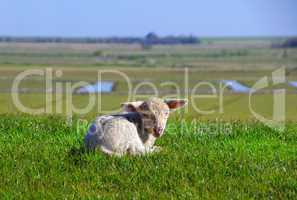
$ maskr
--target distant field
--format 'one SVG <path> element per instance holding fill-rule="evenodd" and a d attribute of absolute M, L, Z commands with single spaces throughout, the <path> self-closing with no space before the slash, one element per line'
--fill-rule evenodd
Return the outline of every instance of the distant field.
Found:
<path fill-rule="evenodd" d="M 154 84 L 160 93 L 160 97 L 177 97 L 176 88 L 169 86 L 163 86 L 162 83 L 169 81 L 176 84 L 181 93 L 181 98 L 188 98 L 190 102 L 188 108 L 184 114 L 184 117 L 190 119 L 195 118 L 203 120 L 213 120 L 217 119 L 228 120 L 232 119 L 253 120 L 249 107 L 248 94 L 235 94 L 227 88 L 222 89 L 222 104 L 220 104 L 220 85 L 217 80 L 230 79 L 235 79 L 248 86 L 252 86 L 259 79 L 264 76 L 271 76 L 271 71 L 249 71 L 245 72 L 237 71 L 210 72 L 190 69 L 188 73 L 189 80 L 185 84 L 185 71 L 164 69 L 154 70 L 147 68 L 141 69 L 118 69 L 132 79 L 132 91 L 135 91 L 136 87 L 144 81 Z M 252 101 L 253 108 L 258 112 L 268 118 L 272 117 L 273 100 L 272 91 L 277 88 L 283 88 L 287 89 L 286 104 L 286 119 L 292 121 L 297 121 L 296 115 L 297 111 L 296 103 L 297 99 L 297 88 L 290 87 L 287 83 L 274 86 L 269 86 L 264 93 L 257 94 L 253 96 Z M 114 74 L 107 74 L 102 77 L 106 80 L 113 80 L 117 82 L 114 91 L 110 94 L 103 94 L 100 102 L 98 96 L 96 96 L 96 104 L 89 112 L 82 115 L 91 118 L 103 113 L 102 110 L 106 111 L 115 112 L 120 108 L 120 104 L 128 100 L 128 85 L 122 77 Z M 23 103 L 30 108 L 43 108 L 46 102 L 45 93 L 45 84 L 41 77 L 36 76 L 31 79 L 25 80 L 21 83 L 20 88 L 28 92 L 19 95 Z M 0 113 L 14 113 L 18 112 L 13 103 L 10 91 L 14 76 L 22 71 L 21 69 L 9 67 L 0 69 L 1 73 L 5 79 L 0 80 L 0 91 L 4 91 L 0 95 Z M 85 69 L 75 68 L 63 68 L 63 77 L 57 78 L 53 84 L 62 83 L 65 89 L 65 81 L 73 81 L 73 84 L 79 81 L 84 81 L 91 83 L 97 80 L 97 70 L 92 68 Z M 211 84 L 214 87 L 216 96 L 207 98 L 197 97 L 193 97 L 192 93 L 196 84 L 203 83 Z M 154 94 L 150 86 L 144 86 L 135 92 L 136 96 L 132 98 L 145 99 Z M 81 108 L 87 105 L 89 99 L 88 95 L 73 95 L 73 102 L 74 106 Z M 51 104 L 55 111 L 57 103 L 63 106 L 63 114 L 65 114 L 66 105 L 70 103 L 66 99 L 66 94 L 63 92 L 61 100 L 53 99 Z M 212 88 L 208 85 L 202 84 L 193 94 L 200 95 L 212 94 Z M 194 106 L 198 107 L 201 111 L 211 111 L 211 114 L 205 114 L 196 111 Z M 287 78 L 290 80 L 297 80 L 297 76 L 293 73 Z M 186 89 L 188 87 L 188 94 Z"/>
<path fill-rule="evenodd" d="M 174 114 L 171 119 L 183 117 L 188 120 L 196 119 L 205 121 L 206 120 L 224 120 L 222 121 L 235 120 L 254 121 L 255 119 L 249 108 L 248 94 L 235 94 L 233 95 L 227 95 L 223 97 L 221 106 L 219 97 L 215 98 L 197 98 L 193 100 L 189 97 L 190 102 L 187 108 L 181 114 Z M 90 119 L 101 114 L 119 112 L 120 104 L 128 100 L 126 96 L 113 94 L 114 95 L 102 95 L 101 99 L 96 95 L 96 103 L 88 113 L 79 116 Z M 270 94 L 260 94 L 252 97 L 252 108 L 258 113 L 268 118 L 268 119 L 272 118 L 273 98 Z M 21 94 L 20 98 L 24 105 L 30 108 L 44 108 L 46 100 L 45 95 L 37 94 Z M 297 98 L 297 94 L 288 94 L 286 97 L 286 119 L 289 121 L 297 121 L 297 108 L 296 104 Z M 14 105 L 11 99 L 11 94 L 0 94 L 0 113 L 19 113 L 19 112 Z M 89 100 L 89 97 L 85 95 L 74 95 L 72 101 L 74 106 L 78 108 L 82 108 L 86 106 Z M 63 106 L 62 113 L 57 114 L 66 114 L 66 107 L 69 102 L 67 102 L 64 96 L 61 100 L 57 101 L 53 100 L 52 103 L 54 114 L 58 103 Z M 149 97 L 149 95 L 143 95 L 137 99 L 145 99 Z M 200 110 L 196 111 L 194 106 L 195 106 Z"/>
<path fill-rule="evenodd" d="M 14 113 L 18 111 L 12 103 L 10 92 L 14 77 L 21 72 L 28 69 L 44 69 L 50 66 L 54 71 L 61 70 L 63 74 L 59 77 L 54 75 L 53 84 L 62 83 L 64 88 L 67 82 L 76 83 L 80 81 L 92 83 L 98 80 L 98 70 L 114 70 L 125 74 L 130 80 L 134 91 L 139 84 L 148 83 L 155 85 L 159 92 L 159 96 L 166 97 L 176 97 L 179 89 L 181 97 L 189 98 L 190 103 L 184 117 L 189 119 L 196 118 L 208 120 L 220 119 L 224 120 L 237 119 L 249 120 L 253 119 L 248 106 L 248 94 L 234 94 L 227 88 L 223 89 L 223 104 L 219 105 L 219 97 L 204 99 L 200 98 L 192 99 L 191 91 L 195 94 L 212 94 L 212 88 L 206 84 L 211 84 L 219 96 L 220 85 L 219 81 L 225 79 L 232 79 L 251 87 L 256 81 L 265 76 L 271 77 L 272 71 L 282 66 L 286 68 L 287 80 L 297 80 L 297 49 L 288 49 L 285 54 L 283 49 L 270 48 L 272 43 L 281 40 L 281 38 L 204 38 L 201 45 L 193 45 L 155 46 L 150 50 L 143 50 L 140 45 L 80 44 L 47 43 L 43 44 L 21 43 L 0 43 L 0 113 Z M 287 111 L 287 120 L 297 121 L 296 112 L 297 89 L 292 87 L 285 83 L 274 86 L 271 85 L 259 94 L 253 97 L 253 103 L 257 111 L 267 117 L 272 115 L 273 98 L 272 94 L 274 89 L 279 88 L 287 89 L 286 107 Z M 114 93 L 102 95 L 102 100 L 88 113 L 83 115 L 91 118 L 102 113 L 97 107 L 113 111 L 119 107 L 120 103 L 127 100 L 128 86 L 125 80 L 117 74 L 109 73 L 102 75 L 103 80 L 111 80 L 116 82 Z M 34 76 L 22 81 L 20 87 L 24 93 L 20 95 L 25 105 L 35 108 L 43 107 L 45 103 L 45 89 L 43 77 Z M 137 99 L 144 99 L 154 94 L 152 88 L 147 85 L 137 89 Z M 88 97 L 84 95 L 74 95 L 73 101 L 76 106 L 83 107 L 88 101 Z M 204 114 L 194 111 L 194 104 L 202 110 L 215 110 L 210 114 Z M 62 94 L 62 100 L 57 102 L 63 104 L 63 115 L 66 105 L 70 104 L 65 99 L 66 93 Z M 208 83 L 201 85 L 193 92 L 196 86 L 204 81 Z M 177 88 L 171 84 L 163 86 L 164 82 L 176 84 Z M 52 105 L 56 107 L 57 101 L 53 100 Z"/>
<path fill-rule="evenodd" d="M 297 59 L 297 49 L 286 50 L 288 55 L 284 56 L 284 49 L 273 49 L 269 46 L 277 39 L 263 39 L 259 38 L 251 39 L 237 39 L 207 39 L 203 40 L 202 44 L 196 45 L 155 46 L 150 50 L 143 50 L 140 45 L 135 44 L 131 45 L 93 44 L 79 44 L 47 43 L 43 44 L 21 43 L 0 43 L 0 66 L 23 66 L 27 67 L 58 66 L 69 67 L 73 66 L 86 67 L 143 67 L 158 68 L 162 67 L 171 68 L 182 68 L 186 67 L 204 70 L 220 71 L 225 70 L 268 70 L 273 69 L 285 63 L 288 68 L 295 68 Z"/>

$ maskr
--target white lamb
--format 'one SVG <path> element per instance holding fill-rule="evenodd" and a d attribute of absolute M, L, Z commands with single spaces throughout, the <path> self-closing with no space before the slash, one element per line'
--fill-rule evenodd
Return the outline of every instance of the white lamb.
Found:
<path fill-rule="evenodd" d="M 86 148 L 90 150 L 93 150 L 97 148 L 101 149 L 105 154 L 121 156 L 127 154 L 137 155 L 154 152 L 160 148 L 154 146 L 155 140 L 163 135 L 167 120 L 171 111 L 183 106 L 188 102 L 185 100 L 164 100 L 157 98 L 152 98 L 146 101 L 129 102 L 122 105 L 125 112 L 117 114 L 97 117 L 95 121 L 90 127 L 84 140 Z"/>

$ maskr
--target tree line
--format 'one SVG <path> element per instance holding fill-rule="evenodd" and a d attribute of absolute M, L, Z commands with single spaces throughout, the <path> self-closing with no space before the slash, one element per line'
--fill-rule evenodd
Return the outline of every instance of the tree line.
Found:
<path fill-rule="evenodd" d="M 200 43 L 200 39 L 192 35 L 188 36 L 170 36 L 160 37 L 154 33 L 149 33 L 144 37 L 20 37 L 4 36 L 0 36 L 0 42 L 12 42 L 35 43 L 110 43 L 133 44 L 140 44 L 146 46 L 161 44 L 167 45 L 180 44 L 195 44 Z"/>

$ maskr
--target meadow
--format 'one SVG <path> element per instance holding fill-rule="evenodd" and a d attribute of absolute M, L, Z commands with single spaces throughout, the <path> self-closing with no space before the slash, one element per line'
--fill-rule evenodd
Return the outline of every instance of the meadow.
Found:
<path fill-rule="evenodd" d="M 126 156 L 122 158 L 109 157 L 99 152 L 86 152 L 82 146 L 84 127 L 77 129 L 76 119 L 71 127 L 63 117 L 45 116 L 34 117 L 24 116 L 1 115 L 0 122 L 0 195 L 3 199 L 22 198 L 38 199 L 43 198 L 49 199 L 64 198 L 70 199 L 77 198 L 117 198 L 121 199 L 134 198 L 156 198 L 160 199 L 175 198 L 202 198 L 206 199 L 255 198 L 262 198 L 293 199 L 297 194 L 297 178 L 296 125 L 288 123 L 286 131 L 281 133 L 273 130 L 259 123 L 252 122 L 248 123 L 237 122 L 219 123 L 199 123 L 195 125 L 186 123 L 170 123 L 164 137 L 156 143 L 162 147 L 162 152 L 142 157 L 132 157 Z"/>
<path fill-rule="evenodd" d="M 15 198 L 19 199 L 94 198 L 158 198 L 162 199 L 173 198 L 233 199 L 262 198 L 294 199 L 297 194 L 297 137 L 296 133 L 297 111 L 297 89 L 285 83 L 272 85 L 271 75 L 274 70 L 284 67 L 286 71 L 286 81 L 297 81 L 297 49 L 285 49 L 271 48 L 271 44 L 284 38 L 202 38 L 202 44 L 196 45 L 155 46 L 151 49 L 142 49 L 140 45 L 84 44 L 44 43 L 0 43 L 0 198 L 7 199 Z M 134 99 L 145 99 L 156 94 L 150 85 L 156 86 L 159 97 L 167 98 L 172 97 L 186 98 L 190 101 L 186 108 L 173 114 L 170 119 L 164 136 L 156 143 L 163 148 L 160 153 L 139 157 L 108 157 L 99 152 L 87 152 L 83 147 L 83 138 L 90 122 L 97 116 L 106 113 L 118 112 L 122 102 L 128 101 L 129 88 L 125 79 L 114 72 L 103 74 L 102 79 L 116 82 L 114 90 L 109 94 L 92 94 L 96 100 L 94 106 L 86 113 L 67 113 L 67 106 L 71 103 L 78 108 L 86 107 L 90 97 L 86 95 L 70 94 L 65 91 L 66 83 L 74 84 L 79 82 L 94 83 L 98 78 L 98 72 L 104 70 L 113 70 L 125 74 L 131 82 Z M 274 89 L 286 89 L 285 101 L 286 127 L 284 131 L 277 131 L 259 122 L 251 112 L 249 105 L 249 95 L 232 92 L 227 86 L 222 89 L 219 80 L 232 79 L 251 87 L 260 79 L 268 76 L 269 86 L 252 96 L 252 108 L 269 120 L 273 117 Z M 53 107 L 53 112 L 34 115 L 22 113 L 12 100 L 11 88 L 16 76 L 26 70 L 38 69 L 53 69 L 53 88 L 58 84 L 62 84 L 63 92 L 53 94 L 55 98 L 48 102 L 44 77 L 35 75 L 25 78 L 20 84 L 21 92 L 17 93 L 22 103 L 29 108 L 37 109 L 42 108 L 48 103 Z M 195 88 L 200 83 L 207 83 Z M 73 95 L 70 100 L 66 95 Z M 137 89 L 138 84 L 144 85 Z M 68 117 L 73 117 L 71 123 Z"/>

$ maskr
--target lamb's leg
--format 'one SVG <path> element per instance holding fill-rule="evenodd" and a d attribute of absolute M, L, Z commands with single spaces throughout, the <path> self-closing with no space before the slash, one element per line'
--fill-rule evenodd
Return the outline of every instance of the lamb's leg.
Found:
<path fill-rule="evenodd" d="M 124 155 L 110 150 L 107 148 L 103 146 L 100 147 L 100 148 L 102 152 L 110 156 L 116 156 L 120 157 Z"/>
<path fill-rule="evenodd" d="M 157 152 L 158 152 L 162 149 L 159 147 L 155 146 L 149 147 L 151 146 L 146 146 L 141 143 L 137 143 L 139 144 L 137 145 L 130 146 L 130 148 L 128 148 L 127 152 L 132 155 L 143 155 L 152 153 Z"/>

